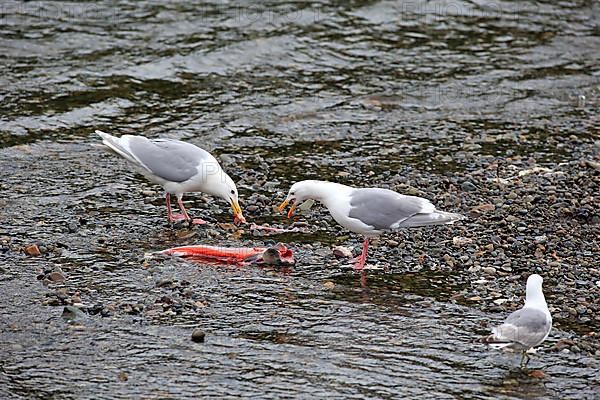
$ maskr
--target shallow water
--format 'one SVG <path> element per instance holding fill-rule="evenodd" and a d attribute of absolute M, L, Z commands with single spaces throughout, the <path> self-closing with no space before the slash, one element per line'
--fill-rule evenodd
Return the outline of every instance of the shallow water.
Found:
<path fill-rule="evenodd" d="M 557 328 L 531 363 L 548 375 L 540 381 L 515 369 L 519 357 L 495 353 L 472 341 L 505 316 L 485 313 L 451 300 L 463 283 L 460 271 L 416 271 L 401 251 L 374 249 L 372 259 L 386 264 L 387 271 L 369 272 L 366 284 L 331 256 L 330 244 L 355 245 L 355 239 L 326 221 L 311 233 L 269 238 L 293 243 L 299 265 L 291 269 L 196 266 L 172 258 L 144 261 L 144 253 L 191 242 L 240 244 L 231 234 L 215 228 L 199 228 L 191 239 L 179 236 L 165 224 L 163 200 L 157 188 L 143 180 L 126 163 L 98 147 L 93 130 L 182 138 L 214 151 L 238 183 L 242 199 L 251 204 L 259 193 L 276 204 L 293 180 L 316 177 L 356 184 L 403 182 L 401 175 L 417 169 L 424 176 L 469 171 L 473 163 L 522 155 L 555 164 L 577 157 L 570 149 L 555 145 L 551 138 L 567 134 L 589 139 L 597 134 L 600 48 L 597 26 L 598 4 L 592 1 L 543 2 L 287 2 L 283 4 L 213 2 L 209 4 L 99 1 L 91 3 L 11 2 L 0 6 L 2 63 L 0 117 L 0 236 L 9 236 L 16 247 L 34 242 L 53 247 L 42 258 L 29 258 L 11 248 L 0 251 L 0 398 L 192 398 L 196 397 L 307 398 L 593 398 L 600 383 L 597 359 L 552 351 L 552 343 L 568 334 Z M 89 313 L 70 323 L 61 317 L 63 307 L 43 305 L 61 287 L 80 296 Z M 215 223 L 231 219 L 223 203 L 215 207 L 189 195 L 192 210 Z M 442 253 L 447 239 L 461 232 L 460 226 L 423 232 L 431 252 Z M 35 277 L 58 266 L 68 275 L 64 283 L 45 285 Z M 260 223 L 283 223 L 273 209 L 262 208 L 251 218 Z M 189 341 L 194 326 L 208 334 L 203 345 Z M 246 232 L 240 238 L 247 245 L 269 241 Z"/>

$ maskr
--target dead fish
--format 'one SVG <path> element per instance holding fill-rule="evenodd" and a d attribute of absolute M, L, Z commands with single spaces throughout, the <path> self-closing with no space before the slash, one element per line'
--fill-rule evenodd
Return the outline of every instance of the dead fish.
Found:
<path fill-rule="evenodd" d="M 252 264 L 281 265 L 293 265 L 295 262 L 292 251 L 283 244 L 279 243 L 271 247 L 239 247 L 229 248 L 217 246 L 201 245 L 182 246 L 168 249 L 158 252 L 161 254 L 171 255 L 193 259 L 195 261 L 210 261 L 231 264 L 239 264 L 243 265 Z"/>

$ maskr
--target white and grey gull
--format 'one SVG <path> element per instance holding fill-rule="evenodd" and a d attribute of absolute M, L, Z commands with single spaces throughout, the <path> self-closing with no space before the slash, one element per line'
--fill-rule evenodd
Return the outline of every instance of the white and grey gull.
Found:
<path fill-rule="evenodd" d="M 334 220 L 347 229 L 364 236 L 363 251 L 356 261 L 355 269 L 362 270 L 365 265 L 370 239 L 379 236 L 384 233 L 404 228 L 417 227 L 432 225 L 450 224 L 464 218 L 459 214 L 437 210 L 429 200 L 414 196 L 403 195 L 387 189 L 377 188 L 356 188 L 332 182 L 313 180 L 305 180 L 293 184 L 286 198 L 279 207 L 280 213 L 291 203 L 288 217 L 292 216 L 296 207 L 305 200 L 312 199 L 320 202 L 327 208 Z"/>
<path fill-rule="evenodd" d="M 131 135 L 125 135 L 118 137 L 96 130 L 106 146 L 133 164 L 139 172 L 152 182 L 162 186 L 166 193 L 166 203 L 169 222 L 183 219 L 190 223 L 205 223 L 200 219 L 192 219 L 185 208 L 182 201 L 183 194 L 187 192 L 201 192 L 222 198 L 231 206 L 234 216 L 234 223 L 245 222 L 238 199 L 238 192 L 235 184 L 228 174 L 224 172 L 217 160 L 209 152 L 193 144 L 173 139 L 149 139 L 143 136 Z M 170 194 L 175 195 L 182 214 L 173 214 L 171 209 Z"/>
<path fill-rule="evenodd" d="M 530 359 L 528 353 L 531 349 L 542 343 L 548 336 L 552 327 L 552 318 L 547 305 L 542 289 L 543 278 L 537 274 L 532 274 L 527 278 L 525 305 L 520 309 L 510 314 L 502 324 L 492 329 L 492 334 L 482 339 L 484 342 L 495 348 L 502 349 L 505 351 L 522 351 L 521 367 L 525 367 Z"/>

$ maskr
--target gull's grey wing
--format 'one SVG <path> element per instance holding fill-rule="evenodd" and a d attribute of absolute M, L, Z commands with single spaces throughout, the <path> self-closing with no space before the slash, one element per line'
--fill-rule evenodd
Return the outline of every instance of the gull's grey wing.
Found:
<path fill-rule="evenodd" d="M 367 188 L 363 189 L 356 189 L 350 196 L 350 209 L 349 216 L 358 220 L 379 230 L 384 230 L 393 229 L 393 226 L 414 216 L 424 211 L 429 212 L 434 211 L 434 207 L 428 200 L 413 196 L 405 196 L 387 189 L 373 188 Z"/>
<path fill-rule="evenodd" d="M 198 173 L 202 164 L 212 162 L 217 162 L 212 155 L 206 151 L 192 144 L 176 140 L 168 139 L 160 139 L 150 140 L 144 137 L 138 136 L 129 136 L 128 143 L 130 152 L 140 164 L 148 170 L 152 174 L 171 182 L 183 182 L 189 179 Z"/>
<path fill-rule="evenodd" d="M 535 346 L 542 342 L 551 329 L 551 321 L 549 321 L 545 313 L 540 310 L 532 308 L 522 308 L 509 315 L 503 324 L 493 329 L 494 335 L 494 340 L 498 342 L 513 343 L 527 349 Z"/>

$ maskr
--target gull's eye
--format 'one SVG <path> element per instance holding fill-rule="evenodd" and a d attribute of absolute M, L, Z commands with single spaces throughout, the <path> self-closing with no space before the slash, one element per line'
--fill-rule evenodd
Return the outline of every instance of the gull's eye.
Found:
<path fill-rule="evenodd" d="M 233 190 L 232 189 L 230 193 L 233 195 L 235 194 L 235 191 Z"/>
<path fill-rule="evenodd" d="M 296 194 L 294 192 L 290 192 L 290 195 L 294 196 L 292 195 Z"/>

